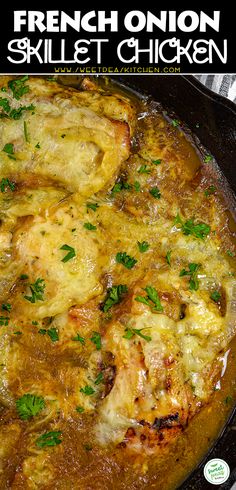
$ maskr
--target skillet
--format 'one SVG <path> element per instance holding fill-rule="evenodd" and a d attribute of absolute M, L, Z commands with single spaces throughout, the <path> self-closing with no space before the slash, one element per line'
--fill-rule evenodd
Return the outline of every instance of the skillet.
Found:
<path fill-rule="evenodd" d="M 235 216 L 236 210 L 235 202 L 236 188 L 236 105 L 232 102 L 206 88 L 192 76 L 172 75 L 158 75 L 138 76 L 126 75 L 114 79 L 123 85 L 132 89 L 139 93 L 150 96 L 161 104 L 168 113 L 174 113 L 181 119 L 194 134 L 198 147 L 199 142 L 213 154 L 221 170 L 224 189 L 231 211 Z M 231 471 L 229 479 L 223 485 L 214 487 L 227 490 L 231 488 L 236 479 L 236 407 L 234 407 L 225 425 L 214 444 L 197 467 L 186 479 L 179 488 L 179 490 L 212 490 L 212 484 L 208 483 L 204 477 L 203 473 L 204 463 L 213 458 L 221 458 L 228 463 Z"/>

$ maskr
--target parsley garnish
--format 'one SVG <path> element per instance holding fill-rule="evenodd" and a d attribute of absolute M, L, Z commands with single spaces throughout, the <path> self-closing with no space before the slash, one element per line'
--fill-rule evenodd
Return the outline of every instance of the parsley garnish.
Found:
<path fill-rule="evenodd" d="M 40 149 L 41 147 L 39 141 L 35 146 L 36 149 Z"/>
<path fill-rule="evenodd" d="M 81 406 L 77 406 L 75 410 L 79 413 L 83 413 L 85 409 Z"/>
<path fill-rule="evenodd" d="M 226 252 L 228 256 L 233 257 L 234 257 L 235 254 L 233 254 L 235 253 L 230 250 L 227 250 Z"/>
<path fill-rule="evenodd" d="M 15 184 L 12 182 L 7 178 L 2 178 L 1 182 L 0 183 L 0 189 L 2 193 L 5 193 L 6 191 L 7 186 L 12 192 L 15 190 Z"/>
<path fill-rule="evenodd" d="M 83 223 L 85 224 L 83 225 L 85 229 L 92 231 L 96 230 L 97 228 L 97 227 L 88 222 L 85 222 L 87 223 Z"/>
<path fill-rule="evenodd" d="M 14 153 L 14 145 L 11 143 L 6 143 L 8 144 L 4 144 L 6 145 L 4 146 L 2 151 L 6 153 L 7 154 L 9 158 L 11 158 L 15 159 L 15 157 L 13 157 Z"/>
<path fill-rule="evenodd" d="M 137 262 L 137 260 L 133 257 L 129 256 L 126 252 L 118 252 L 116 255 L 116 262 L 121 264 L 128 269 L 132 269 Z"/>
<path fill-rule="evenodd" d="M 83 346 L 85 343 L 85 338 L 81 336 L 80 335 L 78 332 L 76 336 L 71 339 L 74 341 L 79 341 Z"/>
<path fill-rule="evenodd" d="M 53 328 L 48 329 L 47 332 L 47 333 L 50 338 L 52 342 L 55 342 L 59 340 L 59 337 L 57 329 L 53 327 Z"/>
<path fill-rule="evenodd" d="M 111 192 L 114 197 L 114 194 L 121 192 L 123 190 L 131 190 L 132 186 L 127 182 L 122 180 L 121 181 L 116 183 L 113 187 Z"/>
<path fill-rule="evenodd" d="M 15 335 L 22 335 L 22 332 L 20 331 L 16 331 L 12 333 Z"/>
<path fill-rule="evenodd" d="M 32 303 L 34 303 L 38 300 L 43 301 L 44 299 L 44 297 L 43 296 L 45 287 L 46 287 L 44 279 L 39 278 L 33 283 L 29 284 L 29 287 L 31 292 L 31 296 L 25 295 L 24 298 L 28 301 Z"/>
<path fill-rule="evenodd" d="M 27 123 L 25 120 L 24 123 L 24 134 L 25 140 L 28 144 L 30 141 L 27 125 Z"/>
<path fill-rule="evenodd" d="M 92 337 L 90 339 L 94 344 L 95 345 L 97 350 L 100 350 L 101 348 L 101 336 L 99 332 L 94 331 Z"/>
<path fill-rule="evenodd" d="M 142 164 L 138 170 L 138 173 L 141 174 L 149 174 L 151 173 L 151 169 L 147 164 L 143 164 L 143 166 Z"/>
<path fill-rule="evenodd" d="M 45 329 L 39 329 L 38 332 L 39 334 L 43 335 L 47 334 L 47 330 Z"/>
<path fill-rule="evenodd" d="M 89 444 L 84 444 L 84 446 L 83 446 L 86 451 L 90 451 L 94 448 Z"/>
<path fill-rule="evenodd" d="M 38 322 L 33 320 L 32 323 L 32 325 L 36 326 L 37 324 L 38 326 Z"/>
<path fill-rule="evenodd" d="M 47 446 L 51 446 L 50 447 L 61 444 L 62 442 L 62 440 L 60 438 L 62 434 L 62 432 L 60 431 L 50 431 L 48 432 L 43 434 L 36 439 L 35 444 L 38 447 L 43 448 Z"/>
<path fill-rule="evenodd" d="M 219 302 L 221 298 L 221 293 L 220 295 L 219 291 L 216 290 L 212 292 L 210 296 L 210 297 L 213 301 L 217 303 Z"/>
<path fill-rule="evenodd" d="M 102 372 L 100 372 L 94 382 L 95 385 L 99 385 L 100 383 L 104 382 L 104 377 Z"/>
<path fill-rule="evenodd" d="M 0 97 L 0 107 L 2 107 L 6 114 L 2 113 L 1 114 L 2 117 L 7 117 L 7 116 L 11 109 L 10 107 L 9 100 L 6 98 L 4 98 Z"/>
<path fill-rule="evenodd" d="M 208 163 L 214 158 L 212 156 L 208 154 L 208 156 L 207 154 L 204 158 L 204 162 L 206 163 Z"/>
<path fill-rule="evenodd" d="M 180 273 L 180 277 L 185 276 L 190 276 L 189 288 L 191 291 L 195 290 L 195 291 L 199 289 L 199 282 L 197 276 L 197 272 L 200 266 L 200 264 L 193 263 L 189 263 L 188 265 L 189 269 L 188 270 L 184 269 L 182 269 Z"/>
<path fill-rule="evenodd" d="M 19 417 L 23 420 L 27 420 L 32 417 L 37 415 L 40 411 L 44 409 L 46 405 L 43 397 L 34 395 L 29 393 L 24 395 L 16 400 L 16 407 Z"/>
<path fill-rule="evenodd" d="M 178 127 L 180 124 L 179 120 L 175 119 L 174 118 L 171 122 L 174 127 Z"/>
<path fill-rule="evenodd" d="M 172 251 L 170 250 L 168 251 L 167 252 L 167 253 L 165 257 L 168 265 L 171 266 L 171 255 Z"/>
<path fill-rule="evenodd" d="M 21 274 L 20 277 L 21 280 L 25 280 L 29 278 L 29 276 L 25 274 Z"/>
<path fill-rule="evenodd" d="M 142 334 L 142 330 L 146 330 L 144 329 L 126 328 L 125 331 L 126 332 L 124 336 L 122 337 L 129 340 L 133 338 L 135 334 L 139 336 L 148 342 L 152 340 L 153 339 L 149 336 Z"/>
<path fill-rule="evenodd" d="M 181 224 L 181 229 L 184 235 L 192 235 L 196 237 L 197 238 L 203 239 L 209 234 L 211 230 L 210 226 L 205 223 L 201 222 L 195 224 L 194 222 L 194 218 L 189 219 L 185 222 L 184 223 L 179 214 L 178 213 L 174 221 L 174 224 Z"/>
<path fill-rule="evenodd" d="M 126 285 L 119 284 L 121 285 L 115 285 L 108 289 L 107 291 L 107 295 L 104 302 L 102 309 L 106 313 L 113 305 L 118 304 L 122 301 L 123 297 L 128 291 L 128 289 Z"/>
<path fill-rule="evenodd" d="M 86 385 L 86 386 L 80 389 L 80 392 L 84 394 L 89 396 L 95 393 L 95 391 L 90 385 Z"/>
<path fill-rule="evenodd" d="M 154 311 L 158 311 L 161 312 L 163 311 L 163 307 L 161 304 L 159 296 L 157 290 L 153 287 L 150 285 L 143 289 L 147 294 L 146 298 L 142 296 L 138 296 L 134 299 L 137 301 L 147 305 Z"/>
<path fill-rule="evenodd" d="M 76 256 L 76 253 L 74 248 L 66 244 L 64 244 L 61 248 L 60 246 L 60 250 L 63 250 L 68 252 L 61 261 L 64 263 L 68 262 L 70 260 Z"/>
<path fill-rule="evenodd" d="M 230 395 L 229 395 L 225 398 L 224 402 L 226 405 L 231 404 L 233 400 L 232 396 Z"/>
<path fill-rule="evenodd" d="M 11 109 L 10 113 L 8 114 L 8 118 L 9 117 L 15 120 L 19 120 L 21 118 L 23 111 L 33 111 L 35 110 L 35 106 L 32 104 L 28 106 L 20 106 L 19 108 L 15 109 Z"/>
<path fill-rule="evenodd" d="M 217 188 L 213 185 L 209 186 L 204 192 L 205 196 L 207 197 L 215 193 L 216 189 Z"/>
<path fill-rule="evenodd" d="M 90 202 L 86 204 L 87 209 L 90 209 L 94 211 L 95 212 L 99 207 L 100 206 L 96 203 L 90 203 Z"/>
<path fill-rule="evenodd" d="M 140 242 L 138 240 L 137 244 L 140 252 L 143 253 L 147 251 L 149 247 L 150 246 L 148 242 L 144 241 Z"/>
<path fill-rule="evenodd" d="M 0 316 L 0 326 L 7 326 L 9 323 L 9 319 L 8 317 Z"/>
<path fill-rule="evenodd" d="M 61 137 L 63 140 L 66 136 L 66 134 L 62 134 Z"/>
<path fill-rule="evenodd" d="M 3 303 L 1 309 L 4 311 L 10 312 L 12 308 L 11 304 L 7 303 Z"/>
<path fill-rule="evenodd" d="M 162 160 L 160 159 L 156 159 L 158 160 L 152 160 L 152 164 L 157 165 L 161 164 Z"/>
<path fill-rule="evenodd" d="M 136 192 L 140 192 L 141 187 L 139 182 L 137 181 L 135 181 L 134 184 L 134 188 Z"/>
<path fill-rule="evenodd" d="M 160 199 L 161 195 L 160 190 L 159 191 L 158 187 L 152 187 L 149 191 L 150 194 L 156 199 Z"/>
<path fill-rule="evenodd" d="M 12 80 L 8 82 L 8 86 L 12 91 L 13 97 L 18 100 L 24 95 L 29 92 L 29 86 L 26 86 L 25 83 L 28 79 L 29 78 L 27 75 L 19 79 Z"/>

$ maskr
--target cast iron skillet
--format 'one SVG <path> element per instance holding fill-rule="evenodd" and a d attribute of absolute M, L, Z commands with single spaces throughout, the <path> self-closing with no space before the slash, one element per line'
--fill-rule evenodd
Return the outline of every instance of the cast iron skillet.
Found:
<path fill-rule="evenodd" d="M 192 76 L 173 75 L 169 76 L 160 75 L 136 76 L 128 75 L 115 78 L 115 80 L 135 90 L 140 93 L 149 95 L 158 102 L 169 112 L 173 112 L 196 134 L 200 141 L 214 157 L 227 180 L 234 194 L 236 194 L 236 105 L 223 97 L 214 93 L 205 87 Z M 236 479 L 236 407 L 235 407 L 217 441 L 199 465 L 187 478 L 178 489 L 180 490 L 213 490 L 213 488 L 230 489 Z M 203 467 L 208 460 L 217 457 L 223 459 L 228 463 L 231 471 L 230 478 L 224 484 L 215 486 L 207 482 L 203 475 Z M 233 197 L 231 202 L 235 202 Z"/>

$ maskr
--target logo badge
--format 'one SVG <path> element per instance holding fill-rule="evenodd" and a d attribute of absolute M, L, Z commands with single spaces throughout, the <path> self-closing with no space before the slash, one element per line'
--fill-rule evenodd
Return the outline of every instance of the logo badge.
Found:
<path fill-rule="evenodd" d="M 204 476 L 208 482 L 214 485 L 219 485 L 223 483 L 228 480 L 230 474 L 230 470 L 229 466 L 224 460 L 217 458 L 209 460 L 204 467 Z"/>

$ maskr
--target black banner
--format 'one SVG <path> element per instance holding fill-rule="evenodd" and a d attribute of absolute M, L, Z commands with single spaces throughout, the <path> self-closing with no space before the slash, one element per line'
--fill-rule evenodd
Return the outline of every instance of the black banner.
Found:
<path fill-rule="evenodd" d="M 208 73 L 236 73 L 234 49 L 235 45 L 235 38 L 232 13 L 228 7 L 220 10 L 206 9 L 183 9 L 159 10 L 155 8 L 141 9 L 98 10 L 91 7 L 80 10 L 65 9 L 46 10 L 37 5 L 34 10 L 28 10 L 21 6 L 8 8 L 1 17 L 0 73 L 43 73 L 47 74 L 64 73 L 140 74 Z"/>

